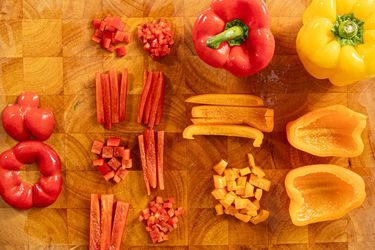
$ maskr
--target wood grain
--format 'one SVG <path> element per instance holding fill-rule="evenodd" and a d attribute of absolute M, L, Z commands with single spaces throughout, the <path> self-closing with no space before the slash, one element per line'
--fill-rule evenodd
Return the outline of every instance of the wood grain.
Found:
<path fill-rule="evenodd" d="M 9 103 L 13 103 L 22 90 L 36 91 L 41 97 L 41 106 L 50 108 L 55 114 L 56 124 L 53 136 L 46 142 L 58 152 L 63 164 L 63 190 L 58 200 L 48 208 L 19 211 L 10 207 L 0 198 L 0 249 L 87 249 L 89 200 L 91 193 L 114 193 L 117 199 L 131 203 L 126 231 L 122 239 L 122 249 L 143 250 L 153 249 L 186 250 L 245 250 L 249 249 L 298 250 L 313 249 L 358 250 L 375 248 L 375 100 L 375 80 L 367 80 L 348 87 L 335 87 L 326 80 L 315 79 L 305 71 L 295 51 L 295 39 L 301 24 L 302 13 L 311 0 L 266 0 L 272 20 L 271 28 L 276 40 L 275 56 L 269 66 L 257 74 L 246 78 L 238 78 L 221 69 L 214 69 L 203 62 L 195 52 L 191 32 L 197 16 L 210 5 L 211 0 L 81 0 L 1 0 L 0 5 L 0 111 Z M 290 169 L 316 163 L 332 163 L 351 168 L 365 179 L 367 197 L 363 205 L 339 220 L 298 227 L 291 223 L 288 212 L 289 200 L 285 192 L 284 179 Z M 253 148 L 247 139 L 197 136 L 195 140 L 183 140 L 181 131 L 189 124 L 192 105 L 184 102 L 187 97 L 203 93 L 250 93 L 262 97 L 266 105 L 275 110 L 275 131 L 266 134 L 262 148 Z M 342 104 L 369 116 L 368 126 L 363 134 L 365 149 L 361 156 L 352 158 L 319 158 L 300 151 L 289 145 L 284 131 L 286 124 L 311 110 L 333 104 Z M 216 201 L 212 198 L 212 166 L 221 159 L 227 159 L 232 167 L 241 168 L 247 165 L 246 152 L 254 154 L 257 164 L 263 168 L 272 182 L 271 191 L 264 193 L 262 205 L 272 213 L 267 222 L 257 225 L 244 224 L 230 217 L 216 217 L 213 207 Z M 162 70 L 165 76 L 166 96 L 165 112 L 159 129 L 165 130 L 165 191 L 155 191 L 147 198 L 142 175 L 136 137 L 145 128 L 136 122 L 139 98 L 142 91 L 143 70 Z M 114 68 L 119 71 L 126 67 L 129 71 L 129 92 L 126 122 L 115 125 L 110 132 L 96 122 L 94 76 L 97 71 L 102 72 Z M 179 224 L 179 228 L 170 235 L 171 240 L 156 247 L 152 245 L 143 226 L 138 220 L 139 212 L 157 195 L 177 197 L 177 206 L 182 206 L 187 213 Z M 131 150 L 134 166 L 122 183 L 116 185 L 106 182 L 90 163 L 96 157 L 90 152 L 92 140 L 104 138 L 118 135 Z M 99 48 L 90 40 L 93 32 L 91 22 L 93 18 L 102 18 L 108 15 L 119 15 L 126 24 L 127 31 L 131 33 L 131 43 L 126 45 L 127 57 L 120 58 Z M 175 42 L 171 55 L 158 61 L 151 60 L 137 40 L 137 26 L 158 17 L 164 17 L 173 24 Z M 0 152 L 8 149 L 17 143 L 6 134 L 0 125 Z M 39 175 L 36 166 L 29 166 L 23 172 L 26 181 L 36 181 Z"/>

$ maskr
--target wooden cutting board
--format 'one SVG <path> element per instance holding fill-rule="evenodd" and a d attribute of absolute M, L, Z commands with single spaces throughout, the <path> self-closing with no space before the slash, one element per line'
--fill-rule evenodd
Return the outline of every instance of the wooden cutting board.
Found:
<path fill-rule="evenodd" d="M 42 106 L 51 108 L 55 113 L 57 122 L 54 135 L 46 142 L 55 148 L 63 162 L 64 186 L 59 199 L 49 208 L 17 211 L 0 200 L 0 249 L 87 249 L 89 198 L 91 193 L 114 193 L 117 199 L 129 201 L 131 205 L 127 229 L 123 239 L 123 249 L 151 249 L 150 241 L 142 224 L 137 221 L 138 213 L 148 202 L 141 172 L 135 136 L 144 130 L 135 121 L 144 70 L 163 70 L 166 76 L 166 110 L 160 129 L 166 130 L 166 192 L 153 192 L 165 196 L 175 196 L 179 206 L 183 206 L 187 212 L 178 230 L 171 234 L 171 240 L 159 246 L 168 249 L 217 249 L 375 249 L 375 161 L 374 157 L 375 101 L 375 80 L 364 81 L 350 87 L 334 87 L 329 82 L 315 79 L 306 73 L 295 52 L 295 37 L 301 25 L 301 15 L 310 0 L 268 0 L 272 30 L 276 39 L 276 53 L 269 67 L 256 75 L 243 80 L 208 66 L 197 57 L 192 43 L 191 32 L 194 21 L 201 11 L 209 6 L 210 0 L 21 0 L 1 0 L 0 5 L 0 111 L 8 103 L 13 102 L 22 90 L 35 91 L 41 95 Z M 299 227 L 292 225 L 288 213 L 288 200 L 283 184 L 285 176 L 291 168 L 314 163 L 333 163 L 349 167 L 365 178 L 367 197 L 363 205 L 340 220 Z M 263 97 L 268 106 L 275 109 L 276 127 L 274 132 L 266 135 L 262 148 L 254 149 L 250 141 L 235 138 L 199 137 L 192 141 L 183 140 L 180 133 L 189 122 L 188 118 L 191 106 L 184 104 L 184 98 L 199 93 L 252 93 Z M 318 158 L 294 149 L 287 143 L 284 128 L 286 123 L 315 108 L 339 103 L 369 115 L 369 124 L 364 134 L 365 150 L 361 156 L 354 158 Z M 270 210 L 271 216 L 267 222 L 256 226 L 239 222 L 231 217 L 215 217 L 213 207 L 215 203 L 210 194 L 212 187 L 212 165 L 222 158 L 227 159 L 233 167 L 245 166 L 247 152 L 253 152 L 258 164 L 265 169 L 272 182 L 272 187 L 263 200 L 264 207 Z M 174 25 L 176 32 L 176 43 L 170 56 L 158 62 L 152 61 L 136 40 L 127 46 L 128 56 L 119 59 L 97 47 L 90 39 L 92 32 L 90 21 L 95 17 L 103 17 L 108 14 L 120 15 L 134 35 L 137 25 L 156 17 L 167 17 Z M 129 68 L 130 95 L 127 110 L 129 121 L 115 126 L 111 131 L 106 131 L 96 122 L 94 77 L 95 71 Z M 103 139 L 111 135 L 120 136 L 132 150 L 135 167 L 121 184 L 115 185 L 106 182 L 91 165 L 90 145 L 94 139 Z M 0 129 L 0 150 L 6 150 L 16 143 Z M 23 171 L 24 178 L 32 183 L 39 175 L 35 166 Z"/>

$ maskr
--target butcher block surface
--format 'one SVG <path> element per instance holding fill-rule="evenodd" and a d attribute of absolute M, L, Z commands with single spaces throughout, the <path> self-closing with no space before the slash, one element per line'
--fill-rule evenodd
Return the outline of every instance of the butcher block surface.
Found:
<path fill-rule="evenodd" d="M 0 249 L 88 249 L 90 193 L 114 193 L 117 200 L 123 200 L 131 203 L 126 229 L 122 241 L 122 249 L 219 250 L 260 249 L 353 249 L 375 249 L 375 80 L 368 80 L 346 87 L 335 87 L 325 80 L 314 79 L 305 71 L 296 54 L 295 39 L 301 24 L 301 16 L 310 0 L 268 0 L 272 31 L 276 40 L 275 57 L 266 69 L 249 78 L 237 78 L 222 70 L 209 67 L 197 56 L 192 42 L 191 31 L 196 17 L 210 5 L 209 0 L 0 0 L 0 110 L 14 102 L 21 91 L 32 91 L 41 95 L 41 106 L 51 108 L 55 114 L 56 122 L 54 134 L 46 143 L 54 147 L 63 162 L 63 189 L 57 201 L 49 207 L 21 211 L 11 208 L 0 198 Z M 289 200 L 285 191 L 284 180 L 289 170 L 301 166 L 319 163 L 331 163 L 350 168 L 365 179 L 367 198 L 361 207 L 338 220 L 299 227 L 292 225 L 288 211 Z M 262 97 L 267 106 L 275 109 L 275 130 L 266 134 L 262 148 L 252 148 L 252 142 L 246 139 L 197 136 L 195 140 L 183 140 L 181 133 L 189 123 L 191 105 L 184 102 L 187 97 L 203 93 L 251 93 Z M 368 125 L 363 135 L 365 150 L 361 156 L 353 158 L 319 158 L 290 147 L 286 139 L 285 124 L 311 110 L 333 104 L 342 104 L 369 116 Z M 213 188 L 211 167 L 222 158 L 228 160 L 231 167 L 244 167 L 247 163 L 246 155 L 249 151 L 254 154 L 257 164 L 264 168 L 272 184 L 270 192 L 264 194 L 263 204 L 270 212 L 269 221 L 256 225 L 243 223 L 230 216 L 215 216 L 215 201 L 210 194 Z M 165 152 L 165 191 L 154 191 L 151 197 L 147 197 L 141 169 L 136 136 L 145 129 L 136 123 L 139 98 L 142 88 L 143 70 L 160 70 L 165 73 L 166 83 L 165 113 L 159 128 L 166 131 Z M 113 130 L 107 131 L 96 122 L 95 103 L 95 72 L 102 72 L 116 67 L 119 71 L 125 67 L 129 69 L 129 92 L 126 122 L 114 125 Z M 170 240 L 157 246 L 152 245 L 143 225 L 137 218 L 140 212 L 155 195 L 174 196 L 178 206 L 185 208 L 186 216 L 179 222 L 179 228 L 170 234 Z M 133 166 L 125 180 L 116 185 L 105 181 L 90 162 L 96 157 L 90 152 L 92 140 L 110 137 L 119 135 L 132 150 Z M 170 55 L 159 61 L 153 61 L 144 51 L 136 37 L 137 25 L 159 17 L 165 17 L 174 24 L 176 42 Z M 91 19 L 104 17 L 109 14 L 121 16 L 132 36 L 132 42 L 126 46 L 128 54 L 122 59 L 98 47 L 91 39 L 92 32 Z M 0 127 L 0 151 L 4 151 L 17 144 Z M 36 166 L 30 166 L 21 173 L 26 181 L 35 182 L 40 174 Z"/>

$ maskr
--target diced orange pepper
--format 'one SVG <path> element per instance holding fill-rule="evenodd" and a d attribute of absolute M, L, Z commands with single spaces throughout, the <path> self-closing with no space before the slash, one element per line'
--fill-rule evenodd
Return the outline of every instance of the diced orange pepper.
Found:
<path fill-rule="evenodd" d="M 213 169 L 217 174 L 222 175 L 223 175 L 224 171 L 228 165 L 228 163 L 224 160 L 223 159 L 221 160 L 215 165 L 214 165 Z"/>
<path fill-rule="evenodd" d="M 215 204 L 216 215 L 223 215 L 224 211 L 223 210 L 223 206 L 221 204 L 217 204 L 216 206 Z"/>
<path fill-rule="evenodd" d="M 251 173 L 251 171 L 249 167 L 244 168 L 240 169 L 240 174 L 241 176 L 245 176 Z"/>
<path fill-rule="evenodd" d="M 257 216 L 254 217 L 250 219 L 250 222 L 254 223 L 252 224 L 257 224 L 267 220 L 269 217 L 269 211 L 265 210 L 262 209 Z"/>
<path fill-rule="evenodd" d="M 271 182 L 267 179 L 263 178 L 259 178 L 259 177 L 253 174 L 251 174 L 249 182 L 254 186 L 255 186 L 262 189 L 266 191 L 269 191 L 271 184 Z"/>
<path fill-rule="evenodd" d="M 222 189 L 214 189 L 211 193 L 217 201 L 218 200 L 224 199 L 227 193 L 227 190 L 224 188 L 220 188 Z"/>
<path fill-rule="evenodd" d="M 262 189 L 258 188 L 257 188 L 255 192 L 255 196 L 256 200 L 259 200 L 259 202 L 261 198 L 263 193 Z"/>
<path fill-rule="evenodd" d="M 251 185 L 248 181 L 245 186 L 245 196 L 246 198 L 251 197 L 255 196 L 254 195 L 254 187 L 255 186 Z"/>
<path fill-rule="evenodd" d="M 236 213 L 234 216 L 238 219 L 246 223 L 248 223 L 250 221 L 251 217 L 250 215 L 245 215 L 240 213 Z"/>
<path fill-rule="evenodd" d="M 215 175 L 213 176 L 214 184 L 215 188 L 223 188 L 227 186 L 225 177 L 219 176 L 220 175 Z"/>
<path fill-rule="evenodd" d="M 263 178 L 266 174 L 265 173 L 260 167 L 255 166 L 253 167 L 252 168 L 252 173 L 259 177 L 259 178 Z"/>

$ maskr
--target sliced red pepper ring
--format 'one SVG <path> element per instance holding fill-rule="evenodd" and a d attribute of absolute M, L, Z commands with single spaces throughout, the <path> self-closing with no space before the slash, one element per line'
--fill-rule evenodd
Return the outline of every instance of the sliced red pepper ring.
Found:
<path fill-rule="evenodd" d="M 14 208 L 23 209 L 28 209 L 32 207 L 43 207 L 51 205 L 58 197 L 62 188 L 61 163 L 58 155 L 50 146 L 38 141 L 25 141 L 17 144 L 16 146 L 0 155 L 0 194 L 5 201 Z M 22 178 L 20 174 L 20 170 L 24 164 L 30 164 L 36 162 L 38 163 L 41 176 L 36 184 L 32 185 L 22 182 Z"/>

